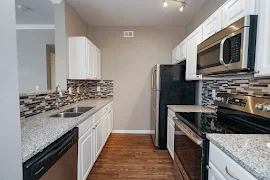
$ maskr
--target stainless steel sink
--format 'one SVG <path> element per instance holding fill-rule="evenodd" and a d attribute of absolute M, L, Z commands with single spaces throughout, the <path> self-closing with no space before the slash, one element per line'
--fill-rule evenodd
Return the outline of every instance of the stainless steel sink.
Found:
<path fill-rule="evenodd" d="M 62 113 L 58 113 L 51 116 L 50 117 L 66 118 L 78 117 L 79 116 L 83 114 L 82 112 L 78 113 L 80 112 L 74 113 L 76 112 L 60 112 Z"/>
<path fill-rule="evenodd" d="M 80 113 L 84 113 L 92 109 L 94 107 L 84 107 L 76 106 L 78 107 L 74 107 L 70 109 L 63 111 L 65 112 L 69 112 Z"/>

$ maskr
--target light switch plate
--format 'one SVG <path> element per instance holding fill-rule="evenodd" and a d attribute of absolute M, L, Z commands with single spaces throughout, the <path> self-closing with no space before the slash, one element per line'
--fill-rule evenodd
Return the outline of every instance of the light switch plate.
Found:
<path fill-rule="evenodd" d="M 216 96 L 216 89 L 212 89 L 212 98 L 215 98 Z"/>

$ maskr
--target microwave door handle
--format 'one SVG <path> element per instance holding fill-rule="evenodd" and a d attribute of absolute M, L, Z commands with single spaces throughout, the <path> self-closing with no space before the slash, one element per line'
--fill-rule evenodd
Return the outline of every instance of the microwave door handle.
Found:
<path fill-rule="evenodd" d="M 220 63 L 225 66 L 229 66 L 224 62 L 223 57 L 223 53 L 224 45 L 225 41 L 229 38 L 227 37 L 226 37 L 223 39 L 222 40 L 220 44 Z"/>

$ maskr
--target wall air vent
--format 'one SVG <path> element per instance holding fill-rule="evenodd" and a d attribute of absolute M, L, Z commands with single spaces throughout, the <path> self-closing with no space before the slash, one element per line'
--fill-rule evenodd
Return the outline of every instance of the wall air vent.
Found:
<path fill-rule="evenodd" d="M 134 31 L 124 31 L 124 37 L 127 38 L 134 37 Z"/>

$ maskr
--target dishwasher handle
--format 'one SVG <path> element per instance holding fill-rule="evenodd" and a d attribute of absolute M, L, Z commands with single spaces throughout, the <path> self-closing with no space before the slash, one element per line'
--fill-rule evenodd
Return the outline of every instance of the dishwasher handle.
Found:
<path fill-rule="evenodd" d="M 23 179 L 26 180 L 33 180 L 38 179 L 43 175 L 61 158 L 72 146 L 78 142 L 78 129 L 77 127 L 72 130 L 61 137 L 46 148 L 43 151 L 39 153 L 23 164 Z"/>

